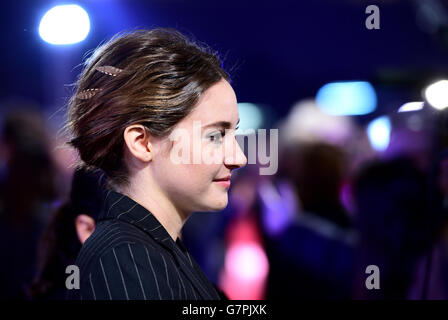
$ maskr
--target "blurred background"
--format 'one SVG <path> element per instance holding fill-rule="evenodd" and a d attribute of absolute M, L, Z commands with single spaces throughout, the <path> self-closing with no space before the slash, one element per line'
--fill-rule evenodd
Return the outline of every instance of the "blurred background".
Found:
<path fill-rule="evenodd" d="M 76 155 L 62 144 L 68 139 L 60 131 L 65 121 L 65 107 L 84 59 L 100 44 L 119 32 L 141 28 L 170 27 L 209 45 L 219 52 L 230 75 L 239 103 L 241 137 L 260 139 L 260 130 L 278 130 L 278 142 L 269 146 L 271 160 L 278 158 L 278 169 L 271 175 L 260 175 L 260 169 L 267 166 L 266 159 L 258 156 L 255 162 L 237 171 L 229 193 L 229 206 L 221 212 L 193 214 L 183 229 L 183 240 L 208 277 L 231 299 L 448 299 L 448 143 L 447 124 L 448 90 L 448 0 L 394 0 L 370 2 L 361 0 L 267 1 L 132 0 L 2 1 L 0 13 L 3 42 L 0 101 L 0 299 L 63 299 L 65 267 L 73 262 L 86 234 L 94 228 L 99 190 L 104 187 L 101 175 L 75 171 Z M 368 29 L 365 22 L 373 12 L 365 9 L 372 4 L 377 5 L 379 29 Z M 378 266 L 380 289 L 368 289 L 371 272 L 367 270 L 370 265 Z"/>

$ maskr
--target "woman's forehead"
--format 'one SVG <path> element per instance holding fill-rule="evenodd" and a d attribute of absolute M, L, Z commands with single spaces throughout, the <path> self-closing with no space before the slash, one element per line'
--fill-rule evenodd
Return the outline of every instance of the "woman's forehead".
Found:
<path fill-rule="evenodd" d="M 224 80 L 219 82 L 208 89 L 201 97 L 191 114 L 187 118 L 191 121 L 201 121 L 201 125 L 204 126 L 217 122 L 229 122 L 233 125 L 236 125 L 238 118 L 238 109 L 236 96 L 232 88 L 228 82 Z"/>

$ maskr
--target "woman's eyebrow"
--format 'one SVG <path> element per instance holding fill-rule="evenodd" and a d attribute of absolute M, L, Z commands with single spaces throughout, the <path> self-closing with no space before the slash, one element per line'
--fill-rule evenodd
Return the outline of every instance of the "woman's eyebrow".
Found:
<path fill-rule="evenodd" d="M 225 129 L 230 129 L 232 126 L 230 122 L 226 121 L 218 121 L 204 126 L 204 128 L 213 127 L 221 127 Z M 239 118 L 236 125 L 238 125 L 240 121 L 240 119 Z"/>

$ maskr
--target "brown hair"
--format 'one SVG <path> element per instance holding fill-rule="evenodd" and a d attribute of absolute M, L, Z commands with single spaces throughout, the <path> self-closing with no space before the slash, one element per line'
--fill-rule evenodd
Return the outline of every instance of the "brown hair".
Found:
<path fill-rule="evenodd" d="M 222 79 L 229 80 L 229 76 L 224 70 L 217 54 L 207 47 L 191 41 L 176 30 L 163 28 L 149 30 L 141 30 L 122 35 L 117 35 L 108 42 L 96 49 L 92 56 L 85 62 L 85 67 L 78 80 L 76 92 L 69 101 L 67 129 L 72 133 L 73 137 L 68 144 L 77 149 L 84 166 L 101 168 L 110 178 L 111 186 L 118 186 L 128 183 L 128 171 L 124 161 L 123 153 L 125 145 L 123 135 L 125 128 L 130 125 L 139 123 L 145 125 L 151 136 L 158 137 L 168 136 L 176 124 L 191 112 L 204 91 Z M 100 67 L 121 71 L 115 74 L 109 74 Z"/>

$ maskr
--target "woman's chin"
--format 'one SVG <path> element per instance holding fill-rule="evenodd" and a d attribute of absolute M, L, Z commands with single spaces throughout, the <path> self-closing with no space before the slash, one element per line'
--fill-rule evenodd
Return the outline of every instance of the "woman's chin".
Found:
<path fill-rule="evenodd" d="M 196 209 L 191 211 L 193 212 L 213 212 L 220 211 L 226 208 L 228 204 L 228 193 L 226 192 L 221 191 L 217 193 L 216 193 L 214 189 L 213 192 L 208 194 L 207 196 L 203 196 L 202 199 L 197 199 L 199 200 L 203 200 L 199 203 L 197 202 L 196 208 L 193 209 Z"/>
<path fill-rule="evenodd" d="M 216 199 L 210 206 L 210 210 L 208 211 L 220 211 L 226 208 L 228 204 L 228 199 L 227 195 L 224 197 L 219 198 L 221 199 Z"/>

